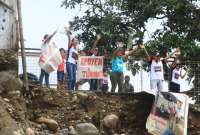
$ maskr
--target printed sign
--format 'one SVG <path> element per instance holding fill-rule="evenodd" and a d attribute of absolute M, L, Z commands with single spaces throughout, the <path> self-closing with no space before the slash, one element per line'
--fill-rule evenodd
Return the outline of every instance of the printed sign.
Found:
<path fill-rule="evenodd" d="M 78 65 L 78 79 L 102 79 L 103 77 L 103 56 L 81 56 L 80 58 L 79 56 Z"/>
<path fill-rule="evenodd" d="M 58 48 L 54 45 L 52 45 L 46 44 L 42 46 L 41 52 L 39 60 L 39 66 L 48 73 L 50 73 L 57 70 L 58 66 L 62 61 L 62 57 L 61 56 Z"/>
<path fill-rule="evenodd" d="M 146 127 L 148 130 L 148 132 L 154 135 L 187 135 L 187 129 L 188 109 L 189 104 L 188 100 L 188 96 L 184 94 L 167 92 L 160 92 L 156 97 L 150 114 L 147 120 Z"/>

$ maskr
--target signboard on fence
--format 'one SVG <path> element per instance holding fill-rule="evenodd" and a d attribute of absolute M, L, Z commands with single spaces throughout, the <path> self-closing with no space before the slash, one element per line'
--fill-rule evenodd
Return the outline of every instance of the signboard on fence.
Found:
<path fill-rule="evenodd" d="M 78 65 L 78 71 L 77 69 L 78 73 L 77 73 L 78 75 L 78 79 L 102 79 L 103 77 L 103 56 L 81 56 L 80 58 L 79 56 Z"/>
<path fill-rule="evenodd" d="M 188 100 L 188 96 L 184 94 L 167 92 L 162 92 L 157 95 L 153 105 L 152 108 L 151 112 L 147 119 L 146 127 L 148 130 L 148 132 L 154 135 L 187 135 L 187 128 L 188 112 L 188 108 L 189 104 Z"/>

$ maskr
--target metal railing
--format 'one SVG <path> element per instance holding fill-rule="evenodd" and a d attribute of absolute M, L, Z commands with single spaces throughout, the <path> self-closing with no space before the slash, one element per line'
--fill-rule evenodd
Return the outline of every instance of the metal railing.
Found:
<path fill-rule="evenodd" d="M 189 90 L 191 91 L 185 92 L 196 99 L 197 103 L 200 103 L 200 61 L 193 61 L 187 60 L 183 62 L 184 70 L 187 70 L 187 76 L 182 80 L 181 87 L 181 91 L 185 91 Z M 141 69 L 133 76 L 131 72 L 132 71 L 127 71 L 126 70 L 125 75 L 129 75 L 131 78 L 130 82 L 133 84 L 135 92 L 139 92 L 144 90 L 146 89 L 150 89 L 150 77 L 149 72 L 146 71 L 142 69 Z M 26 53 L 27 67 L 27 72 L 31 73 L 35 75 L 39 78 L 41 68 L 40 70 L 40 68 L 38 64 L 38 61 L 40 53 L 40 49 L 27 48 L 25 49 Z M 171 70 L 169 68 L 165 70 L 165 79 L 166 79 L 164 83 L 164 91 L 168 91 L 171 74 Z M 57 76 L 56 71 L 55 71 L 50 74 L 50 83 L 51 87 L 55 87 L 57 84 Z M 19 69 L 18 74 L 22 73 L 22 70 L 21 57 L 19 52 L 19 59 L 18 57 L 19 63 Z M 137 61 L 140 66 L 142 63 L 141 61 Z M 111 84 L 109 84 L 110 86 L 111 88 Z"/>

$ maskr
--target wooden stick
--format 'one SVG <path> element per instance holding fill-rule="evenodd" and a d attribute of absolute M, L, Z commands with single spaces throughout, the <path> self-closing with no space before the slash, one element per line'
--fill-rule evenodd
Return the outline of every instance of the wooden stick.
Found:
<path fill-rule="evenodd" d="M 24 43 L 23 31 L 22 22 L 21 6 L 21 0 L 17 0 L 17 8 L 18 16 L 19 30 L 20 40 L 21 48 L 22 62 L 23 68 L 23 72 L 25 84 L 25 90 L 28 91 L 29 91 L 28 80 L 26 65 L 26 60 Z"/>

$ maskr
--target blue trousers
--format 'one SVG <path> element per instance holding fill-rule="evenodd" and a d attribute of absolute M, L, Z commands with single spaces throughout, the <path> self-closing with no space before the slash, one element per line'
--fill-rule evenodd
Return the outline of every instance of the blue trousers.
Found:
<path fill-rule="evenodd" d="M 41 68 L 41 73 L 39 79 L 41 86 L 43 83 L 43 79 L 45 76 L 45 83 L 48 88 L 49 88 L 49 74 L 47 73 L 42 69 Z"/>
<path fill-rule="evenodd" d="M 67 65 L 68 79 L 68 90 L 74 90 L 76 81 L 76 68 L 77 70 L 76 64 L 75 64 L 68 62 L 67 61 L 66 67 Z"/>

